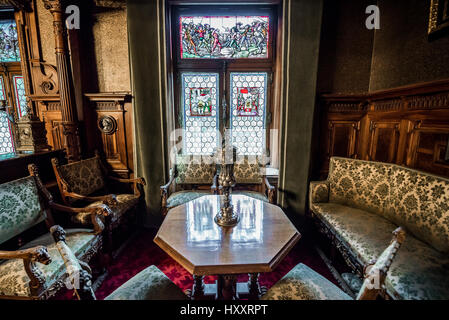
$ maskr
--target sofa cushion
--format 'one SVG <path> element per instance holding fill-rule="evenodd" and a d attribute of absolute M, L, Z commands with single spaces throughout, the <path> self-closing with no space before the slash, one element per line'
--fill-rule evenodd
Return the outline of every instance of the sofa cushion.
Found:
<path fill-rule="evenodd" d="M 132 207 L 136 205 L 139 201 L 139 197 L 132 194 L 120 194 L 116 195 L 117 205 L 113 206 L 109 206 L 112 212 L 112 222 L 116 221 L 126 212 Z M 89 224 L 88 225 L 92 224 L 90 214 L 91 216 L 91 212 L 81 212 L 72 216 L 72 221 L 76 223 L 85 224 L 83 225 Z M 102 205 L 104 203 L 101 201 L 97 201 L 88 205 L 87 207 L 93 207 Z"/>
<path fill-rule="evenodd" d="M 439 251 L 449 253 L 449 179 L 444 178 L 402 167 L 398 166 L 392 166 L 392 174 L 390 178 L 392 186 L 392 200 L 386 213 L 387 218 L 399 225 L 403 226 L 416 237 L 432 246 Z"/>
<path fill-rule="evenodd" d="M 329 202 L 337 203 L 368 211 L 376 214 L 383 215 L 388 205 L 390 197 L 390 193 L 389 174 L 391 169 L 391 165 L 382 163 L 334 157 L 330 161 L 329 174 L 328 179 L 330 187 L 329 198 Z"/>
<path fill-rule="evenodd" d="M 58 170 L 61 174 L 63 179 L 69 184 L 70 191 L 78 194 L 86 196 L 104 188 L 105 183 L 102 171 L 100 165 L 100 160 L 95 157 L 93 158 L 87 159 L 59 166 Z"/>
<path fill-rule="evenodd" d="M 208 184 L 212 185 L 216 167 L 214 162 L 206 163 L 203 158 L 199 159 L 190 155 L 176 155 L 176 165 L 178 173 L 175 182 L 178 184 Z"/>
<path fill-rule="evenodd" d="M 0 185 L 0 244 L 6 241 L 28 229 L 42 221 L 47 217 L 41 207 L 38 191 L 34 177 L 30 176 L 9 182 Z"/>
<path fill-rule="evenodd" d="M 187 296 L 163 273 L 155 266 L 153 265 L 140 272 L 115 290 L 115 291 L 105 298 L 105 300 L 186 300 Z"/>
<path fill-rule="evenodd" d="M 408 234 L 391 267 L 386 279 L 386 286 L 389 294 L 398 299 L 449 299 L 449 258 L 418 239 L 414 238 L 412 234 Z M 335 231 L 340 241 L 364 264 L 376 259 L 388 245 L 391 239 L 391 232 L 396 229 L 396 225 L 377 215 L 366 211 L 332 203 L 313 204 L 312 209 L 329 228 Z"/>
<path fill-rule="evenodd" d="M 212 194 L 208 191 L 196 190 L 185 190 L 187 191 L 182 191 L 176 192 L 171 194 L 167 200 L 167 208 L 172 208 L 181 205 L 205 195 L 209 195 Z"/>
<path fill-rule="evenodd" d="M 0 265 L 0 295 L 21 296 L 27 297 L 31 295 L 29 285 L 30 280 L 25 272 L 22 259 L 4 260 Z M 52 261 L 49 265 L 37 264 L 38 268 L 42 271 L 46 279 L 47 286 L 50 286 L 63 275 L 65 269 L 63 260 L 50 233 L 48 233 L 28 243 L 19 249 L 25 249 L 41 245 L 46 247 L 51 257 Z M 88 229 L 66 229 L 66 243 L 77 257 L 82 257 L 88 250 L 96 245 L 100 238 L 94 235 L 92 231 Z"/>
<path fill-rule="evenodd" d="M 244 191 L 236 190 L 238 191 L 233 191 L 232 194 L 237 195 L 243 195 L 254 198 L 261 201 L 268 202 L 269 202 L 268 198 L 263 194 L 259 192 L 251 191 Z"/>
<path fill-rule="evenodd" d="M 262 300 L 351 300 L 351 297 L 331 282 L 316 272 L 305 265 L 301 263 L 296 266 L 271 288 L 268 291 L 262 298 Z"/>

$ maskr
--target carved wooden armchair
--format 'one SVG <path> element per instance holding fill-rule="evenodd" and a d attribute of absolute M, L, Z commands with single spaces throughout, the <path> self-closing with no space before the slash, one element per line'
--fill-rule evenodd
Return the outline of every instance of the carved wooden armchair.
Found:
<path fill-rule="evenodd" d="M 9 182 L 0 184 L 0 245 L 5 248 L 17 247 L 14 242 L 19 238 L 19 244 L 22 242 L 20 238 L 25 234 L 29 237 L 35 234 L 44 223 L 48 229 L 53 223 L 52 212 L 59 212 L 63 211 L 75 215 L 81 211 L 90 212 L 93 229 L 67 229 L 67 244 L 78 258 L 86 263 L 97 253 L 101 253 L 103 224 L 100 217 L 110 215 L 110 209 L 104 205 L 93 207 L 77 209 L 68 207 L 55 203 L 52 197 L 40 181 L 36 165 L 30 164 L 29 168 L 30 176 Z M 64 286 L 66 276 L 63 261 L 49 232 L 23 245 L 19 245 L 18 250 L 0 251 L 0 298 L 7 299 L 46 299 L 52 296 Z"/>
<path fill-rule="evenodd" d="M 232 191 L 233 194 L 241 194 L 274 204 L 275 200 L 276 188 L 269 183 L 268 179 L 264 173 L 265 169 L 264 165 L 261 165 L 258 157 L 251 158 L 247 156 L 243 156 L 241 159 L 237 159 L 237 161 L 234 165 L 234 175 L 236 182 L 236 184 Z M 221 194 L 221 190 L 218 187 L 217 191 Z"/>
<path fill-rule="evenodd" d="M 352 300 L 353 298 L 331 282 L 302 263 L 296 266 L 285 276 L 271 288 L 268 291 L 262 298 L 264 300 Z M 356 297 L 357 300 L 376 300 L 385 288 L 385 281 L 392 262 L 405 239 L 405 231 L 400 227 L 393 232 L 393 238 L 389 246 L 383 252 L 376 261 L 374 261 L 367 266 L 364 271 L 364 281 Z"/>
<path fill-rule="evenodd" d="M 136 211 L 141 195 L 141 187 L 146 184 L 144 178 L 124 179 L 111 176 L 102 162 L 97 151 L 95 157 L 63 165 L 60 164 L 56 158 L 52 158 L 52 164 L 62 199 L 66 205 L 78 207 L 93 207 L 104 204 L 110 208 L 112 213 L 109 218 L 105 220 L 108 239 L 108 245 L 112 251 L 112 231 L 122 225 L 127 228 L 131 225 L 135 217 Z M 91 212 L 84 211 L 72 216 L 72 222 L 83 225 L 91 225 Z M 110 193 L 110 186 L 115 183 L 121 186 L 131 184 L 133 189 L 133 193 L 123 193 L 123 189 L 118 193 Z"/>
<path fill-rule="evenodd" d="M 190 155 L 183 155 L 177 154 L 175 163 L 176 162 L 172 168 L 170 178 L 168 183 L 160 187 L 161 193 L 162 212 L 164 216 L 171 208 L 181 205 L 204 195 L 210 194 L 213 192 L 211 188 L 216 189 L 217 179 L 215 162 L 207 163 L 203 158 L 199 159 Z"/>

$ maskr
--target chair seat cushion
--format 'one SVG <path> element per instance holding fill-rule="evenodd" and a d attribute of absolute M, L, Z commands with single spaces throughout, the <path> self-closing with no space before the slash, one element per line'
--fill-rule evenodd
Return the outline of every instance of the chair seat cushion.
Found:
<path fill-rule="evenodd" d="M 132 194 L 117 194 L 116 197 L 118 203 L 114 206 L 109 206 L 112 211 L 112 217 L 111 221 L 114 222 L 120 219 L 124 213 L 125 213 L 131 208 L 137 204 L 140 198 Z M 82 212 L 72 216 L 72 220 L 73 222 L 85 225 L 90 225 L 91 223 L 90 212 Z M 96 201 L 86 206 L 89 207 L 100 206 L 104 202 L 100 201 Z"/>
<path fill-rule="evenodd" d="M 104 299 L 107 300 L 184 300 L 188 298 L 166 275 L 159 270 L 156 266 L 152 265 L 139 273 L 126 282 Z"/>
<path fill-rule="evenodd" d="M 425 243 L 415 238 L 409 233 L 404 243 L 398 253 L 391 267 L 386 279 L 386 287 L 389 294 L 398 299 L 449 299 L 449 257 L 437 251 Z M 313 204 L 312 209 L 327 226 L 335 231 L 336 235 L 343 244 L 364 264 L 377 258 L 389 244 L 391 239 L 391 232 L 398 227 L 381 216 L 369 212 L 334 203 L 319 203 Z"/>
<path fill-rule="evenodd" d="M 243 195 L 254 198 L 261 201 L 268 202 L 269 202 L 268 198 L 263 194 L 258 192 L 252 191 L 244 191 L 236 190 L 233 194 Z"/>
<path fill-rule="evenodd" d="M 351 300 L 351 297 L 331 282 L 305 265 L 301 263 L 297 265 L 286 275 L 272 287 L 268 291 L 262 298 L 262 300 Z"/>
<path fill-rule="evenodd" d="M 205 195 L 209 195 L 212 194 L 208 191 L 204 190 L 184 190 L 186 191 L 181 191 L 173 193 L 168 197 L 167 202 L 167 208 L 173 208 L 177 206 L 181 205 Z"/>
<path fill-rule="evenodd" d="M 4 260 L 0 265 L 0 295 L 18 296 L 29 297 L 31 294 L 29 284 L 30 280 L 25 271 L 22 259 Z M 49 265 L 45 265 L 37 263 L 38 268 L 42 271 L 46 279 L 46 284 L 49 287 L 64 274 L 65 269 L 63 260 L 50 233 L 48 233 L 28 243 L 19 249 L 26 249 L 41 245 L 45 246 L 48 250 L 52 261 Z M 91 229 L 66 229 L 66 242 L 76 256 L 81 257 L 91 248 L 97 245 L 100 237 L 94 235 Z"/>

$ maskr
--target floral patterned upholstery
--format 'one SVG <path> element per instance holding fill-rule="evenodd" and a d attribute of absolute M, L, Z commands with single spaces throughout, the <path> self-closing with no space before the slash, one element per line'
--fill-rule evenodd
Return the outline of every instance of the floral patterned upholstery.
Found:
<path fill-rule="evenodd" d="M 331 282 L 305 265 L 301 263 L 296 266 L 286 275 L 272 287 L 268 291 L 262 298 L 262 300 L 351 300 L 351 297 Z"/>
<path fill-rule="evenodd" d="M 206 163 L 203 158 L 197 159 L 190 155 L 177 155 L 176 160 L 177 176 L 175 182 L 178 184 L 210 184 L 211 186 L 214 176 L 216 167 L 214 162 Z"/>
<path fill-rule="evenodd" d="M 139 201 L 139 197 L 135 195 L 131 194 L 116 194 L 117 204 L 114 206 L 109 206 L 112 212 L 112 217 L 111 221 L 114 222 L 118 220 L 125 213 L 132 207 L 136 205 Z M 72 216 L 72 222 L 79 223 L 85 225 L 91 225 L 91 216 L 90 218 L 91 213 L 87 212 L 82 212 Z M 96 201 L 88 205 L 87 208 L 101 205 L 104 202 L 100 201 Z"/>
<path fill-rule="evenodd" d="M 58 169 L 63 178 L 70 187 L 70 191 L 82 195 L 87 196 L 95 192 L 104 188 L 105 183 L 102 171 L 100 166 L 100 162 L 99 158 L 96 157 L 87 159 L 59 166 Z"/>
<path fill-rule="evenodd" d="M 29 285 L 29 279 L 24 269 L 22 258 L 0 261 L 0 295 L 20 296 L 27 297 L 31 295 Z M 62 276 L 65 271 L 64 262 L 50 233 L 48 233 L 28 243 L 19 249 L 25 249 L 41 245 L 46 247 L 51 257 L 52 261 L 49 265 L 38 264 L 38 268 L 42 271 L 46 278 L 46 282 L 47 286 L 51 286 L 54 282 Z M 90 229 L 66 229 L 66 243 L 77 257 L 81 257 L 91 248 L 97 245 L 97 241 L 100 241 L 100 237 L 96 237 Z"/>
<path fill-rule="evenodd" d="M 310 182 L 310 190 L 309 194 L 310 198 L 309 201 L 311 204 L 314 203 L 327 203 L 329 200 L 329 183 L 326 181 L 312 181 L 314 182 Z"/>
<path fill-rule="evenodd" d="M 260 165 L 257 159 L 251 159 L 245 156 L 241 160 L 236 162 L 234 166 L 234 175 L 237 184 L 258 184 L 262 183 L 262 178 Z"/>
<path fill-rule="evenodd" d="M 111 294 L 104 299 L 106 300 L 186 300 L 187 296 L 163 273 L 154 265 L 145 269 L 123 284 Z"/>
<path fill-rule="evenodd" d="M 28 229 L 42 221 L 47 217 L 41 207 L 38 191 L 34 177 L 30 176 L 25 178 L 20 179 L 6 183 L 0 185 L 0 244 L 6 241 Z"/>
<path fill-rule="evenodd" d="M 181 205 L 205 195 L 209 195 L 212 194 L 208 191 L 194 190 L 187 190 L 185 191 L 181 191 L 171 194 L 167 200 L 167 208 L 173 208 L 177 206 Z"/>

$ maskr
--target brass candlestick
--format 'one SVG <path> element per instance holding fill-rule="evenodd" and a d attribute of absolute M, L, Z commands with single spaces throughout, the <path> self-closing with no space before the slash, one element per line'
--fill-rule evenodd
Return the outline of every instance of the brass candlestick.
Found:
<path fill-rule="evenodd" d="M 236 225 L 239 221 L 239 216 L 233 211 L 233 207 L 230 200 L 230 195 L 233 186 L 235 186 L 234 168 L 234 164 L 236 160 L 236 147 L 228 148 L 227 149 L 225 145 L 221 150 L 221 154 L 220 173 L 218 179 L 219 185 L 223 192 L 224 198 L 223 205 L 220 210 L 215 217 L 215 221 L 218 225 L 226 227 L 231 227 Z"/>

